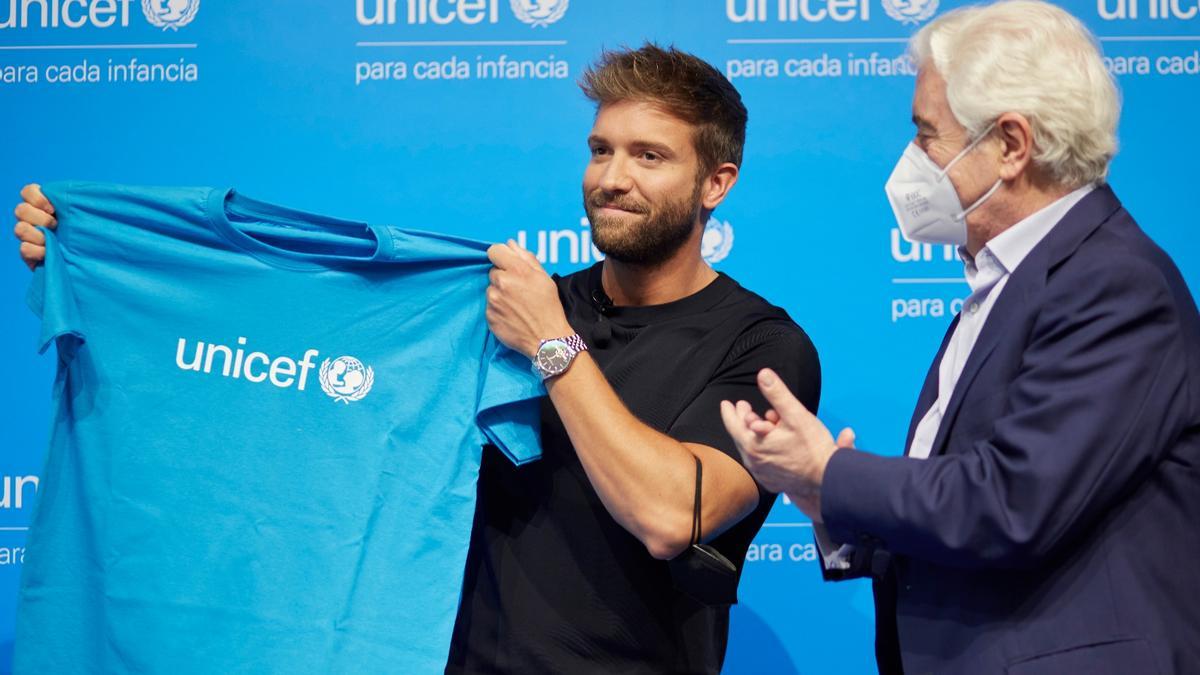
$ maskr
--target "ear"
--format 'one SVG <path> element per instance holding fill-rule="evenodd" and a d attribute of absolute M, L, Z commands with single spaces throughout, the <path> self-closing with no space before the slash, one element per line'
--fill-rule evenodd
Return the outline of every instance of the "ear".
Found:
<path fill-rule="evenodd" d="M 720 165 L 704 179 L 701 188 L 701 207 L 707 211 L 712 211 L 721 203 L 737 181 L 739 176 L 739 168 L 735 164 L 726 162 Z"/>
<path fill-rule="evenodd" d="M 1033 144 L 1032 128 L 1028 119 L 1019 113 L 1010 112 L 1000 115 L 995 124 L 996 132 L 1002 144 L 1000 178 L 1009 182 L 1027 171 L 1032 162 Z"/>

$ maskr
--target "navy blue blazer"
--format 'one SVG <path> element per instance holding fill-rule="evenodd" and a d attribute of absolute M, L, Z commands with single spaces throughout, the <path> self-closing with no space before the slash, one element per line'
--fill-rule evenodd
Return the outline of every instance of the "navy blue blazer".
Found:
<path fill-rule="evenodd" d="M 1200 315 L 1183 279 L 1169 257 L 1145 235 L 1108 187 L 1103 185 L 1075 205 L 1013 272 L 985 323 L 950 400 L 928 460 L 878 456 L 850 449 L 834 453 L 824 476 L 821 514 L 833 539 L 858 544 L 854 573 L 876 577 L 877 650 L 881 672 L 1035 675 L 1134 675 L 1200 673 Z M 937 396 L 937 371 L 953 324 L 925 380 L 907 440 Z"/>

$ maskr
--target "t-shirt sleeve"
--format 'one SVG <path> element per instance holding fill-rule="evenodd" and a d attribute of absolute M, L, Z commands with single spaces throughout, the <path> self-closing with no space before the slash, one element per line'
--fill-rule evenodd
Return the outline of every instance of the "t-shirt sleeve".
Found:
<path fill-rule="evenodd" d="M 819 402 L 821 384 L 820 367 L 815 347 L 802 330 L 790 323 L 768 322 L 749 329 L 736 340 L 718 371 L 698 396 L 682 413 L 667 434 L 677 441 L 701 444 L 718 449 L 741 463 L 741 458 L 721 419 L 719 407 L 722 400 L 747 400 L 760 415 L 769 408 L 757 385 L 757 374 L 764 366 L 773 369 L 806 407 L 815 412 Z"/>
<path fill-rule="evenodd" d="M 46 253 L 44 263 L 35 269 L 27 294 L 27 304 L 42 321 L 38 344 L 38 353 L 44 353 L 53 342 L 56 346 L 60 358 L 67 362 L 84 341 L 86 333 L 73 290 L 67 253 L 60 239 L 59 232 L 43 229 L 46 239 Z"/>
<path fill-rule="evenodd" d="M 500 343 L 489 330 L 483 354 L 479 393 L 476 410 L 476 423 L 488 441 L 494 444 L 517 465 L 537 459 L 541 456 L 539 399 L 546 394 L 540 378 L 531 370 L 529 359 Z"/>

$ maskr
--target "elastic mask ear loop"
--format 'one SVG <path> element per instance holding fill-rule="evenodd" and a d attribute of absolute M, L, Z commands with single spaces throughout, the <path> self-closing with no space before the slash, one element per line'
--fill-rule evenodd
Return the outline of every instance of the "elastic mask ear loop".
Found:
<path fill-rule="evenodd" d="M 975 147 L 985 138 L 995 126 L 995 121 L 987 126 L 973 141 L 952 159 L 940 173 L 939 180 L 945 178 L 952 167 L 955 164 Z M 991 197 L 1004 181 L 998 178 L 991 188 L 982 196 L 960 213 L 953 217 L 955 221 L 962 221 L 973 211 L 983 204 L 987 199 Z"/>
<path fill-rule="evenodd" d="M 953 217 L 957 221 L 961 221 L 965 219 L 967 215 L 984 203 L 1000 186 L 1004 181 L 1001 179 L 997 179 L 996 183 L 982 196 L 960 214 Z"/>
<path fill-rule="evenodd" d="M 940 182 L 945 177 L 951 168 L 985 138 L 995 125 L 994 121 L 969 144 L 948 163 L 944 168 L 940 170 L 938 178 Z"/>

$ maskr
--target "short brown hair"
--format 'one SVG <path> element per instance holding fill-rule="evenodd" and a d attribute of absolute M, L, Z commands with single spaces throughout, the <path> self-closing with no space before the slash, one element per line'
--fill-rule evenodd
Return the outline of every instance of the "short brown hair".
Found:
<path fill-rule="evenodd" d="M 580 85 L 585 95 L 599 107 L 622 101 L 640 101 L 659 105 L 666 112 L 696 127 L 693 139 L 702 172 L 707 173 L 726 161 L 741 166 L 748 114 L 735 87 L 713 66 L 701 59 L 671 46 L 665 49 L 648 42 L 637 50 L 604 51 L 599 60 L 584 73 Z"/>

